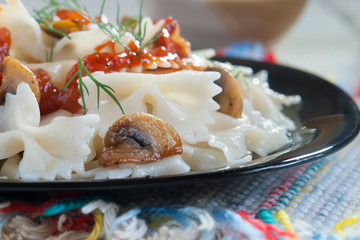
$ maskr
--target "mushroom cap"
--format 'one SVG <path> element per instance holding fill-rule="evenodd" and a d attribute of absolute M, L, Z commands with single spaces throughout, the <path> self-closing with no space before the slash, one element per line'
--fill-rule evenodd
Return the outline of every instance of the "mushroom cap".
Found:
<path fill-rule="evenodd" d="M 218 66 L 215 66 L 206 68 L 206 71 L 218 71 L 221 75 L 220 79 L 216 80 L 214 83 L 218 85 L 222 88 L 222 92 L 212 98 L 220 105 L 219 113 L 220 112 L 236 118 L 240 118 L 242 116 L 243 104 L 243 99 L 247 96 L 243 96 L 245 91 L 243 90 L 241 85 L 229 72 L 222 68 Z"/>
<path fill-rule="evenodd" d="M 40 102 L 40 98 L 41 94 L 40 90 L 39 83 L 34 73 L 26 66 L 16 59 L 8 56 L 6 56 L 3 61 L 3 73 L 2 84 L 0 87 L 0 101 L 2 105 L 5 99 L 5 95 L 9 92 L 15 94 L 18 84 L 24 82 L 28 84 L 32 91 L 38 103 Z"/>
<path fill-rule="evenodd" d="M 182 153 L 182 145 L 180 137 L 174 128 L 161 119 L 146 113 L 135 113 L 123 117 L 116 121 L 108 130 L 104 138 L 105 150 L 100 153 L 99 158 L 99 164 L 104 167 L 112 166 L 116 164 L 131 163 L 147 163 L 157 161 L 166 157 Z"/>

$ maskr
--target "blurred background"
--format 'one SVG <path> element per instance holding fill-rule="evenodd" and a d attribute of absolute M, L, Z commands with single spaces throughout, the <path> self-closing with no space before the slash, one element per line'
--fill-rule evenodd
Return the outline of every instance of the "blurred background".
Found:
<path fill-rule="evenodd" d="M 360 0 L 354 0 L 339 1 L 335 0 L 181 0 L 143 0 L 143 14 L 154 19 L 166 17 L 171 15 L 179 21 L 181 28 L 182 36 L 191 41 L 193 49 L 210 48 L 220 48 L 236 42 L 247 42 L 259 44 L 272 51 L 278 63 L 295 67 L 334 80 L 340 79 L 344 89 L 348 91 L 354 91 L 360 75 Z M 136 0 L 120 0 L 120 15 L 138 15 L 139 11 L 140 1 Z M 110 20 L 115 18 L 116 0 L 108 0 L 105 11 Z M 86 3 L 90 12 L 98 13 L 101 0 L 80 0 L 80 2 Z M 23 0 L 24 4 L 30 9 L 43 5 L 43 0 Z"/>
<path fill-rule="evenodd" d="M 359 88 L 360 76 L 360 1 L 356 0 L 339 1 L 335 0 L 309 0 L 298 20 L 271 48 L 275 53 L 278 62 L 293 66 L 316 74 L 338 83 L 349 93 L 353 93 L 358 86 Z"/>

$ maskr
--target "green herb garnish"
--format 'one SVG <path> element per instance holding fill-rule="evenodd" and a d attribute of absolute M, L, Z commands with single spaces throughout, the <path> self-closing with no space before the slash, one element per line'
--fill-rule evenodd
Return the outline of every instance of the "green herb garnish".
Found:
<path fill-rule="evenodd" d="M 103 0 L 100 10 L 100 21 L 89 14 L 84 8 L 78 13 L 85 12 L 87 16 L 89 16 L 88 20 L 97 25 L 101 31 L 102 31 L 111 39 L 117 42 L 129 51 L 133 51 L 127 45 L 122 42 L 122 37 L 128 32 L 132 33 L 133 37 L 139 44 L 139 51 L 135 54 L 140 55 L 143 50 L 150 45 L 160 38 L 162 34 L 158 34 L 163 30 L 160 30 L 148 41 L 145 44 L 144 41 L 146 34 L 146 23 L 142 29 L 143 13 L 142 15 L 143 0 L 141 0 L 140 5 L 139 17 L 137 19 L 133 17 L 126 19 L 121 25 L 119 1 L 117 3 L 116 18 L 116 24 L 112 24 L 111 22 L 105 23 L 101 20 L 101 16 L 103 16 L 104 7 L 105 7 L 106 0 Z M 138 27 L 137 31 L 135 31 L 137 24 Z M 77 11 L 77 9 L 73 9 Z M 71 1 L 77 1 L 73 0 Z"/>
<path fill-rule="evenodd" d="M 87 94 L 89 97 L 89 91 L 86 85 L 83 81 L 82 71 L 84 71 L 87 76 L 94 82 L 97 88 L 97 107 L 99 110 L 100 98 L 100 89 L 101 89 L 106 93 L 114 100 L 121 110 L 124 115 L 125 115 L 124 111 L 120 103 L 116 97 L 114 95 L 115 91 L 109 86 L 102 83 L 95 79 L 88 70 L 83 63 L 82 58 L 79 58 L 79 66 L 78 70 L 71 78 L 67 83 L 64 88 L 64 90 L 68 87 L 71 82 L 77 77 L 78 77 L 79 81 L 79 88 L 85 112 L 87 112 L 87 111 L 84 92 L 85 90 Z"/>
<path fill-rule="evenodd" d="M 67 34 L 55 28 L 53 28 L 54 17 L 56 12 L 60 7 L 60 5 L 57 1 L 53 0 L 49 0 L 48 4 L 42 8 L 38 10 L 34 9 L 35 16 L 33 16 L 35 20 L 39 23 L 40 27 L 48 31 L 54 32 L 60 34 L 60 35 L 69 38 L 67 39 L 71 39 L 71 37 Z"/>
<path fill-rule="evenodd" d="M 47 50 L 46 53 L 46 62 L 52 62 L 53 60 L 53 53 L 55 45 L 55 41 L 53 41 L 50 48 L 50 52 L 49 54 Z"/>
<path fill-rule="evenodd" d="M 147 47 L 152 44 L 162 36 L 161 32 L 162 29 L 159 31 L 149 40 L 145 42 L 146 30 L 146 24 L 143 24 L 143 18 L 142 11 L 143 1 L 141 0 L 140 7 L 140 12 L 138 18 L 130 18 L 121 23 L 119 2 L 117 5 L 116 14 L 116 24 L 109 22 L 103 20 L 103 16 L 106 0 L 103 0 L 101 5 L 99 18 L 92 16 L 89 11 L 76 0 L 65 0 L 61 1 L 57 0 L 47 0 L 48 4 L 39 10 L 34 10 L 35 14 L 35 19 L 40 25 L 44 29 L 58 33 L 70 39 L 71 39 L 69 35 L 64 33 L 57 29 L 53 28 L 54 17 L 57 10 L 61 8 L 75 11 L 87 20 L 97 25 L 99 29 L 103 32 L 112 40 L 118 43 L 130 52 L 133 52 L 140 57 L 141 52 Z M 71 82 L 78 77 L 79 81 L 79 88 L 85 112 L 87 112 L 87 109 L 85 101 L 85 92 L 89 97 L 89 92 L 87 87 L 83 81 L 82 72 L 83 72 L 96 84 L 97 90 L 97 106 L 99 109 L 100 99 L 100 88 L 114 100 L 121 110 L 123 114 L 125 114 L 121 105 L 114 95 L 115 91 L 109 86 L 101 83 L 93 77 L 86 67 L 85 67 L 81 58 L 79 58 L 79 68 L 78 70 L 65 85 L 64 90 L 68 87 Z M 139 45 L 139 51 L 135 52 L 126 44 L 122 40 L 125 34 L 131 33 Z M 53 42 L 50 53 L 46 52 L 46 61 L 52 61 L 54 44 Z"/>
<path fill-rule="evenodd" d="M 131 50 L 126 44 L 122 42 L 122 37 L 125 35 L 126 31 L 130 25 L 126 24 L 121 24 L 119 3 L 117 1 L 116 24 L 113 24 L 110 22 L 105 23 L 102 19 L 104 9 L 106 1 L 107 0 L 103 0 L 102 3 L 100 10 L 100 21 L 89 14 L 87 13 L 90 17 L 89 18 L 90 21 L 98 26 L 100 30 L 104 33 L 111 39 L 117 42 L 122 46 L 128 50 L 131 51 Z"/>
<path fill-rule="evenodd" d="M 144 42 L 146 34 L 146 24 L 142 27 L 143 17 L 142 10 L 143 4 L 143 0 L 140 3 L 140 10 L 138 18 L 130 18 L 121 23 L 119 2 L 117 3 L 116 18 L 116 24 L 109 22 L 104 22 L 102 18 L 104 11 L 106 0 L 103 0 L 100 8 L 99 19 L 95 17 L 83 6 L 76 0 L 66 0 L 62 1 L 56 0 L 48 0 L 48 4 L 40 10 L 34 10 L 36 16 L 34 17 L 44 29 L 58 33 L 69 38 L 70 36 L 52 27 L 53 17 L 58 9 L 63 8 L 76 11 L 78 13 L 87 20 L 97 25 L 101 31 L 105 34 L 112 40 L 118 43 L 126 49 L 132 52 L 128 45 L 123 42 L 122 39 L 126 33 L 131 33 L 136 41 L 139 43 L 139 51 L 134 54 L 139 55 L 145 48 L 152 44 L 162 36 L 161 31 L 156 32 L 152 38 L 146 42 Z"/>
<path fill-rule="evenodd" d="M 139 52 L 136 54 L 140 55 L 143 50 L 143 49 L 152 44 L 162 36 L 162 34 L 158 34 L 162 31 L 162 29 L 155 33 L 155 34 L 150 40 L 145 43 L 143 42 L 145 38 L 146 34 L 146 23 L 142 29 L 142 25 L 143 17 L 142 13 L 143 1 L 141 0 L 140 7 L 140 9 L 138 21 L 138 31 L 132 30 L 132 33 L 134 37 L 139 43 Z"/>

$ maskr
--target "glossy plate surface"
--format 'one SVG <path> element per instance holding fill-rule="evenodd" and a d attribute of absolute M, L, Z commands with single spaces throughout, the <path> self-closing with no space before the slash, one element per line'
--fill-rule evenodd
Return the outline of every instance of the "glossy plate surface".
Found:
<path fill-rule="evenodd" d="M 297 142 L 294 134 L 294 144 L 265 158 L 256 159 L 246 166 L 235 166 L 203 172 L 195 172 L 179 175 L 148 178 L 86 181 L 63 181 L 49 182 L 45 181 L 33 182 L 25 182 L 0 180 L 0 191 L 37 191 L 108 190 L 119 190 L 177 185 L 236 177 L 266 171 L 278 169 L 319 159 L 340 150 L 354 139 L 359 132 L 360 122 L 359 110 L 349 96 L 340 89 L 327 81 L 311 74 L 283 66 L 260 62 L 227 58 L 217 58 L 214 60 L 230 62 L 236 65 L 242 65 L 250 67 L 256 72 L 260 70 L 267 70 L 269 74 L 269 83 L 273 90 L 289 95 L 301 95 L 302 103 L 294 109 L 287 109 L 287 114 L 297 122 L 298 128 L 297 133 L 301 135 L 303 140 Z"/>

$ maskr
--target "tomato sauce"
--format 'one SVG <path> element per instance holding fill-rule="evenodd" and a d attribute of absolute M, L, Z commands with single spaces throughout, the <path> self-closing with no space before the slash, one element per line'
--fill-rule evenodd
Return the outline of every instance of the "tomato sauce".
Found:
<path fill-rule="evenodd" d="M 178 23 L 173 17 L 164 18 L 165 22 L 164 27 L 158 40 L 154 42 L 151 53 L 156 56 L 160 56 L 163 54 L 171 53 L 176 54 L 181 58 L 186 58 L 190 57 L 190 44 L 187 40 L 183 39 L 180 35 L 180 28 Z"/>
<path fill-rule="evenodd" d="M 79 91 L 77 87 L 77 84 L 73 84 L 65 90 L 60 90 L 51 83 L 51 77 L 48 72 L 42 69 L 35 69 L 34 73 L 38 80 L 41 93 L 40 104 L 39 102 L 40 111 L 41 115 L 45 115 L 56 111 L 62 109 L 66 110 L 73 113 L 77 113 L 81 111 L 82 107 L 78 102 L 80 95 Z"/>
<path fill-rule="evenodd" d="M 135 41 L 130 41 L 127 48 L 121 53 L 115 51 L 115 41 L 109 41 L 98 46 L 93 54 L 88 55 L 82 58 L 83 64 L 90 73 L 98 71 L 102 71 L 106 73 L 123 71 L 132 72 L 137 72 L 146 69 L 152 69 L 152 66 L 165 61 L 172 64 L 172 71 L 182 70 L 188 63 L 181 60 L 189 57 L 190 47 L 189 43 L 181 37 L 178 22 L 172 18 L 166 18 L 164 27 L 157 40 L 145 50 L 140 51 L 140 48 Z M 41 92 L 40 110 L 42 115 L 48 114 L 57 110 L 62 109 L 75 113 L 79 113 L 82 109 L 78 101 L 80 94 L 77 81 L 78 77 L 73 80 L 65 90 L 60 90 L 52 85 L 49 74 L 42 70 L 38 70 L 34 72 L 39 80 Z M 67 10 L 65 11 L 58 11 L 57 14 L 61 19 L 80 19 L 78 13 Z M 66 76 L 65 83 L 67 83 L 72 77 L 78 73 L 80 64 L 76 63 L 71 69 Z M 82 76 L 86 76 L 86 72 L 82 71 Z"/>
<path fill-rule="evenodd" d="M 106 73 L 124 71 L 131 72 L 136 71 L 135 67 L 141 66 L 146 68 L 152 64 L 156 60 L 148 52 L 142 51 L 139 56 L 137 53 L 139 49 L 134 42 L 129 43 L 129 48 L 131 48 L 131 51 L 127 49 L 120 53 L 110 52 L 96 52 L 92 54 L 86 56 L 82 58 L 83 63 L 89 72 L 102 71 Z M 66 81 L 69 81 L 73 75 L 77 72 L 79 68 L 79 64 L 75 64 L 70 71 L 67 76 Z M 85 76 L 84 71 L 81 76 Z"/>
<path fill-rule="evenodd" d="M 131 72 L 136 71 L 138 67 L 145 69 L 151 68 L 152 64 L 157 64 L 163 61 L 165 61 L 176 64 L 175 70 L 180 70 L 185 66 L 181 59 L 190 57 L 190 46 L 188 42 L 179 36 L 179 26 L 176 20 L 170 17 L 165 19 L 165 22 L 163 30 L 161 34 L 155 42 L 150 46 L 148 50 L 143 50 L 139 54 L 140 48 L 134 41 L 130 41 L 128 46 L 129 48 L 120 53 L 116 53 L 115 48 L 115 41 L 109 41 L 98 46 L 95 50 L 96 52 L 82 58 L 84 65 L 90 72 L 103 71 L 106 73 L 112 72 L 127 71 Z M 68 74 L 67 81 L 78 71 L 78 64 L 76 64 Z M 102 52 L 102 50 L 108 48 L 107 52 Z"/>

